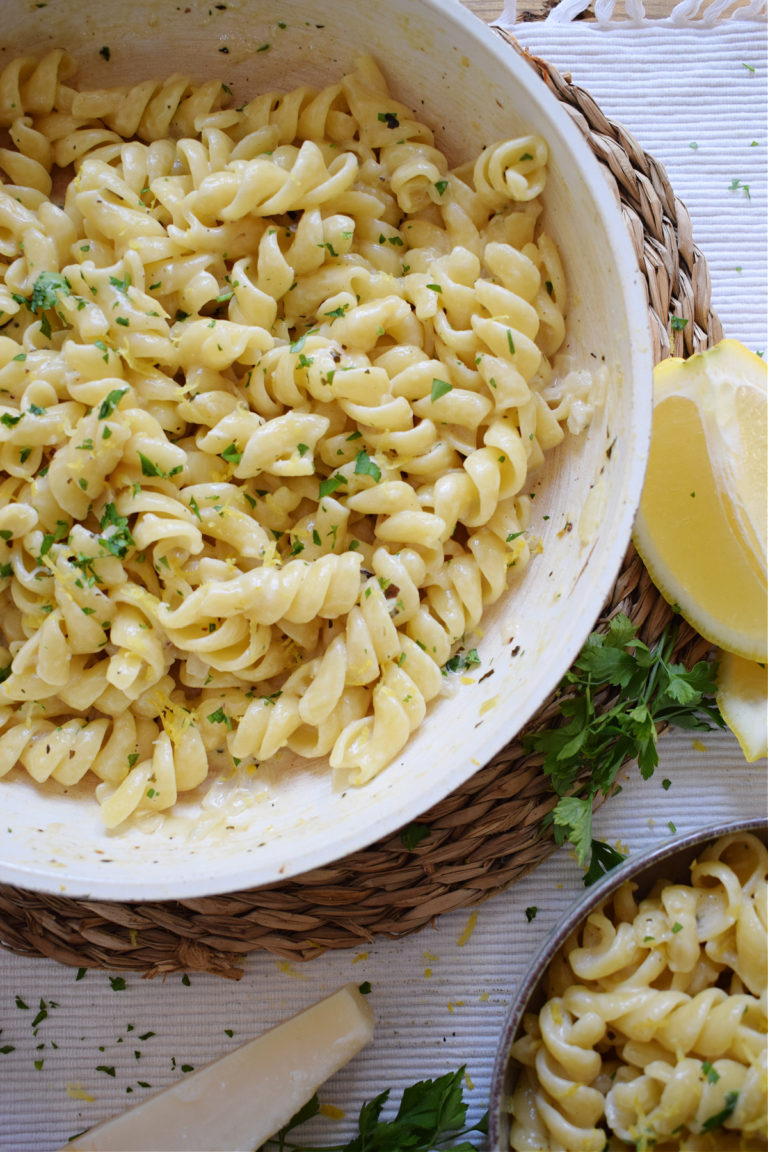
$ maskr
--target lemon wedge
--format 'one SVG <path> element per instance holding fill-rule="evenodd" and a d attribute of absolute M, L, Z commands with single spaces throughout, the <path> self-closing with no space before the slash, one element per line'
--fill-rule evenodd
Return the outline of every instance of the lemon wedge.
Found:
<path fill-rule="evenodd" d="M 689 359 L 671 358 L 659 363 L 654 372 L 654 410 L 648 467 L 633 536 L 635 546 L 659 591 L 703 637 L 727 652 L 764 664 L 768 658 L 768 464 L 768 365 L 736 340 L 728 339 Z"/>
<path fill-rule="evenodd" d="M 746 760 L 750 763 L 768 755 L 768 665 L 746 660 L 729 652 L 720 651 L 718 664 L 716 700 L 723 719 L 736 736 Z"/>

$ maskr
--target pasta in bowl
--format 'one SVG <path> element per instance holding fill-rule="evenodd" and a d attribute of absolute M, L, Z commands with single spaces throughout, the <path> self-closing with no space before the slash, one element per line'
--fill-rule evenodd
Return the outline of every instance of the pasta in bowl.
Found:
<path fill-rule="evenodd" d="M 700 831 L 676 840 L 610 874 L 562 921 L 538 954 L 509 1014 L 495 1067 L 492 1091 L 491 1148 L 585 1152 L 633 1146 L 639 1149 L 692 1150 L 762 1149 L 768 1146 L 768 1020 L 766 1009 L 768 958 L 768 827 L 763 820 Z"/>
<path fill-rule="evenodd" d="M 110 83 L 83 83 L 77 61 L 90 51 L 71 34 L 48 53 L 12 55 L 0 76 L 0 117 L 10 139 L 0 155 L 3 240 L 0 331 L 0 594 L 3 598 L 0 763 L 4 796 L 37 809 L 33 837 L 9 823 L 9 853 L 50 854 L 74 886 L 82 858 L 104 855 L 133 889 L 144 847 L 154 858 L 144 871 L 151 886 L 159 861 L 195 853 L 207 862 L 192 884 L 231 887 L 238 859 L 250 884 L 309 867 L 413 817 L 513 734 L 503 717 L 482 720 L 501 696 L 475 701 L 480 721 L 441 732 L 452 669 L 493 662 L 510 642 L 521 660 L 499 676 L 501 690 L 515 690 L 518 727 L 561 673 L 586 630 L 569 625 L 531 684 L 527 664 L 540 659 L 550 627 L 583 598 L 597 611 L 627 535 L 643 467 L 645 416 L 637 422 L 634 373 L 643 345 L 632 329 L 580 349 L 586 285 L 570 284 L 544 208 L 558 140 L 516 117 L 477 149 L 445 143 L 389 82 L 382 63 L 342 40 L 341 26 L 313 25 L 315 35 L 351 56 L 347 72 L 322 68 L 324 82 L 286 86 L 280 59 L 295 59 L 295 21 L 269 25 L 289 47 L 246 47 L 219 33 L 217 52 L 242 58 L 226 81 L 188 47 L 200 77 L 151 71 L 153 40 L 123 76 L 107 43 L 99 49 Z M 543 594 L 529 581 L 529 558 L 542 550 L 551 566 Z M 87 813 L 87 836 L 68 840 L 67 805 Z M 101 34 L 119 44 L 120 12 L 107 4 Z M 166 895 L 189 883 L 174 872 L 159 881 Z M 557 450 L 570 439 L 589 443 L 565 456 Z M 600 544 L 603 514 L 618 528 Z M 609 485 L 614 458 L 626 484 Z M 260 53 L 274 63 L 248 75 Z M 503 609 L 520 587 L 513 618 Z M 560 506 L 557 535 L 545 528 Z"/>

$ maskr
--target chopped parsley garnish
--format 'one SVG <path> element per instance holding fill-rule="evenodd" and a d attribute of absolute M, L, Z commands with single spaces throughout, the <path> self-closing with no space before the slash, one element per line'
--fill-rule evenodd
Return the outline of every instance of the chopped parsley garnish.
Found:
<path fill-rule="evenodd" d="M 437 378 L 433 378 L 430 396 L 431 402 L 435 402 L 452 390 L 452 385 L 448 382 Z"/>
<path fill-rule="evenodd" d="M 163 474 L 156 464 L 151 461 L 142 452 L 137 452 L 141 463 L 142 474 L 148 477 L 153 477 L 162 476 Z"/>
<path fill-rule="evenodd" d="M 31 311 L 35 313 L 56 307 L 59 302 L 60 296 L 69 296 L 73 292 L 67 278 L 60 273 L 46 271 L 39 274 L 35 282 L 29 307 Z"/>
<path fill-rule="evenodd" d="M 208 720 L 212 723 L 223 723 L 230 731 L 232 728 L 232 722 L 231 720 L 224 711 L 223 707 L 220 707 L 208 715 Z"/>
<path fill-rule="evenodd" d="M 142 474 L 148 477 L 170 478 L 180 473 L 183 469 L 183 465 L 178 465 L 166 472 L 142 453 L 137 452 L 141 464 Z"/>
<path fill-rule="evenodd" d="M 128 388 L 112 389 L 101 403 L 98 412 L 98 419 L 106 419 L 114 412 L 118 405 L 122 396 L 126 394 Z"/>
<path fill-rule="evenodd" d="M 127 294 L 128 289 L 131 285 L 131 278 L 130 273 L 127 272 L 122 280 L 114 276 L 109 276 L 109 283 L 121 292 Z"/>
<path fill-rule="evenodd" d="M 711 1132 L 723 1126 L 726 1120 L 730 1118 L 734 1111 L 738 1100 L 739 1092 L 734 1090 L 726 1093 L 724 1106 L 721 1111 L 708 1118 L 702 1125 L 702 1132 Z"/>
<path fill-rule="evenodd" d="M 750 188 L 749 184 L 745 184 L 738 178 L 734 178 L 728 187 L 729 191 L 734 191 L 741 190 L 748 199 L 751 199 Z"/>
<path fill-rule="evenodd" d="M 348 304 L 342 304 L 336 308 L 325 313 L 324 314 L 333 320 L 337 318 L 342 318 L 349 309 L 350 305 Z"/>
<path fill-rule="evenodd" d="M 239 464 L 242 458 L 242 452 L 237 449 L 235 443 L 230 443 L 221 453 L 222 458 L 229 463 L 236 465 Z"/>
<path fill-rule="evenodd" d="M 468 670 L 479 665 L 480 661 L 476 648 L 458 652 L 446 662 L 442 669 L 443 674 L 460 672 Z"/>
<path fill-rule="evenodd" d="M 319 497 L 320 499 L 331 494 L 341 486 L 347 484 L 346 478 L 338 473 L 335 473 L 330 476 L 322 480 L 319 485 Z"/>
<path fill-rule="evenodd" d="M 369 457 L 365 450 L 361 450 L 356 454 L 354 473 L 360 475 L 368 475 L 372 477 L 377 484 L 381 479 L 381 471 L 377 464 Z"/>
<path fill-rule="evenodd" d="M 54 533 L 46 533 L 43 538 L 38 558 L 42 559 L 50 550 L 53 544 L 62 540 L 68 535 L 70 528 L 69 523 L 58 519 Z"/>
<path fill-rule="evenodd" d="M 108 528 L 113 527 L 115 531 L 99 537 L 99 543 L 113 555 L 119 558 L 124 558 L 129 550 L 135 543 L 128 527 L 128 519 L 117 512 L 116 506 L 112 503 L 108 503 L 105 507 L 100 523 L 102 534 Z"/>

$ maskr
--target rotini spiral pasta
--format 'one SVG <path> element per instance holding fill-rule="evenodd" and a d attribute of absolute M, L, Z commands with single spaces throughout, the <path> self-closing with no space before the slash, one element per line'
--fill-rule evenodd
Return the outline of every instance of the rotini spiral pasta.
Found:
<path fill-rule="evenodd" d="M 106 824 L 113 829 L 130 817 L 167 811 L 214 770 L 244 778 L 284 748 L 303 757 L 328 756 L 339 783 L 364 783 L 399 753 L 444 685 L 443 667 L 530 558 L 528 476 L 568 431 L 581 431 L 591 416 L 589 378 L 564 384 L 553 359 L 563 340 L 567 291 L 556 248 L 539 224 L 548 148 L 537 135 L 491 144 L 474 162 L 452 170 L 427 126 L 390 94 L 377 64 L 367 55 L 335 85 L 258 95 L 238 108 L 218 80 L 196 85 L 183 74 L 102 91 L 75 88 L 73 60 L 60 51 L 13 61 L 0 72 L 0 117 L 9 145 L 0 150 L 0 653 L 0 775 L 21 767 L 43 787 L 93 781 Z"/>
<path fill-rule="evenodd" d="M 627 882 L 571 935 L 551 964 L 547 976 L 547 999 L 541 1011 L 524 1016 L 522 1030 L 510 1052 L 519 1070 L 510 1103 L 512 1149 L 563 1152 L 598 1152 L 630 1145 L 643 1152 L 684 1149 L 717 1152 L 768 1147 L 768 850 L 759 838 L 746 832 L 723 836 L 705 848 L 692 866 L 690 885 L 658 881 L 646 898 L 635 901 L 635 884 Z"/>

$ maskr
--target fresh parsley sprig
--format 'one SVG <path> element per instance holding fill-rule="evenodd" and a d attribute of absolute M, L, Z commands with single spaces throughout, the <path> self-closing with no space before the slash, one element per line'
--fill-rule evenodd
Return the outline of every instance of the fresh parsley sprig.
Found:
<path fill-rule="evenodd" d="M 683 664 L 671 662 L 676 630 L 668 628 L 652 649 L 637 638 L 637 629 L 626 615 L 616 614 L 606 632 L 592 632 L 577 659 L 561 683 L 560 713 L 567 719 L 563 725 L 528 735 L 525 742 L 528 750 L 544 754 L 543 767 L 559 800 L 551 816 L 556 844 L 571 841 L 580 865 L 588 865 L 584 883 L 589 884 L 624 858 L 618 851 L 592 837 L 592 807 L 597 794 L 608 795 L 624 762 L 636 759 L 643 779 L 649 779 L 658 763 L 657 736 L 660 725 L 671 725 L 698 730 L 725 726 L 715 702 L 715 666 L 701 660 L 689 671 Z M 610 708 L 602 708 L 601 696 L 618 688 L 620 697 Z"/>
<path fill-rule="evenodd" d="M 487 1112 L 473 1127 L 465 1127 L 467 1106 L 463 1099 L 465 1065 L 457 1070 L 432 1080 L 420 1081 L 404 1089 L 396 1117 L 390 1120 L 381 1120 L 381 1113 L 389 1098 L 390 1090 L 386 1090 L 362 1105 L 358 1119 L 358 1134 L 346 1143 L 319 1147 L 296 1143 L 289 1139 L 295 1128 L 317 1115 L 320 1110 L 317 1094 L 271 1139 L 258 1152 L 265 1152 L 272 1147 L 281 1152 L 434 1152 L 477 1152 L 477 1146 L 462 1138 L 474 1132 L 486 1135 L 488 1128 Z"/>

